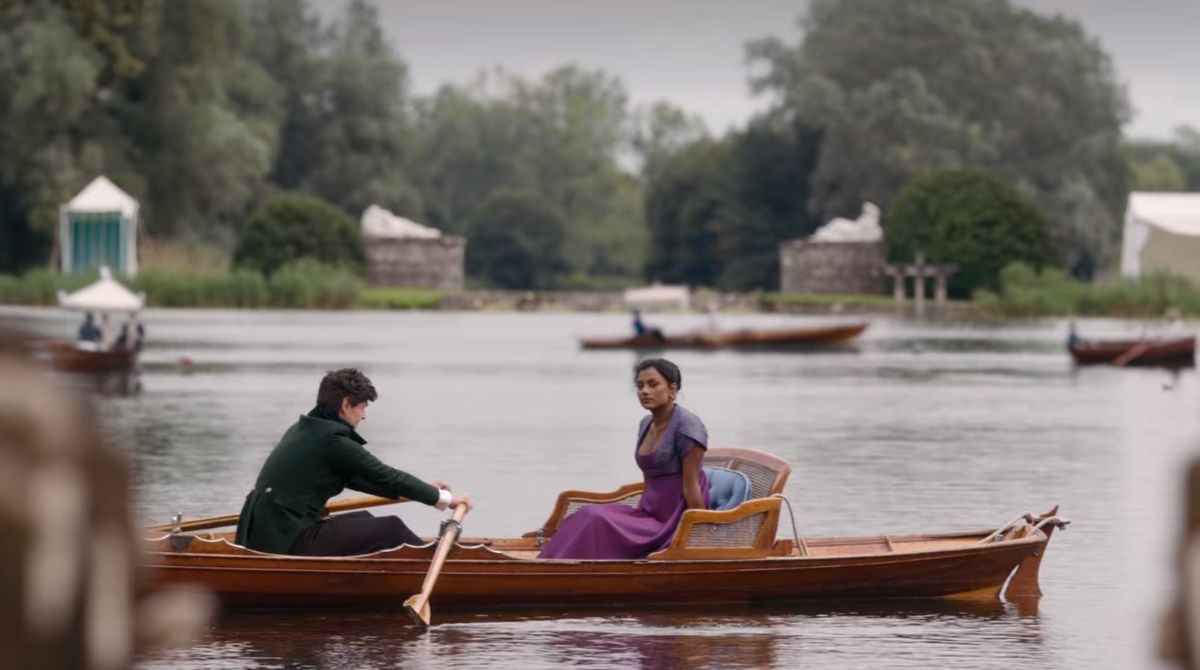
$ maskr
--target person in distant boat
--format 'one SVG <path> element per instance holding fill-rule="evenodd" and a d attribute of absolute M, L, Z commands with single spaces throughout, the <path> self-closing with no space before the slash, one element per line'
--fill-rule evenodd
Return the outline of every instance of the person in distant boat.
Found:
<path fill-rule="evenodd" d="M 709 505 L 709 487 L 702 465 L 708 442 L 706 427 L 697 415 L 675 403 L 681 386 L 681 372 L 675 364 L 665 359 L 655 358 L 642 361 L 636 366 L 635 379 L 639 403 L 651 413 L 641 420 L 635 450 L 635 461 L 644 474 L 645 489 L 637 508 L 616 504 L 585 506 L 565 519 L 538 557 L 550 559 L 634 559 L 644 557 L 669 545 L 685 509 L 707 509 Z"/>
<path fill-rule="evenodd" d="M 405 544 L 418 545 L 423 541 L 396 516 L 376 517 L 365 510 L 327 518 L 323 512 L 327 501 L 347 488 L 388 498 L 406 498 L 442 509 L 463 504 L 471 506 L 469 493 L 451 494 L 449 485 L 439 480 L 425 481 L 384 464 L 364 448 L 366 442 L 355 430 L 366 417 L 368 403 L 377 399 L 377 391 L 369 379 L 357 369 L 347 368 L 328 372 L 320 382 L 316 406 L 289 428 L 265 461 L 253 490 L 247 496 L 238 522 L 236 544 L 259 551 L 282 554 L 333 556 L 364 554 Z"/>
<path fill-rule="evenodd" d="M 114 345 L 117 350 L 126 350 L 131 348 L 135 351 L 140 351 L 144 340 L 145 332 L 144 325 L 131 314 L 130 318 L 122 326 L 121 331 Z"/>
<path fill-rule="evenodd" d="M 718 304 L 714 301 L 709 303 L 706 311 L 705 334 L 712 339 L 716 337 L 720 334 Z"/>
<path fill-rule="evenodd" d="M 1164 315 L 1167 322 L 1165 333 L 1168 337 L 1177 337 L 1181 335 L 1185 332 L 1184 324 L 1182 318 L 1182 313 L 1180 309 L 1176 307 L 1170 307 Z"/>
<path fill-rule="evenodd" d="M 1077 335 L 1075 322 L 1073 321 L 1069 323 L 1069 324 L 1067 345 L 1068 343 L 1068 348 L 1073 348 L 1083 344 L 1083 339 Z"/>
<path fill-rule="evenodd" d="M 633 327 L 635 332 L 635 336 L 639 338 L 649 336 L 660 342 L 665 341 L 665 336 L 662 330 L 656 327 L 646 325 L 641 318 L 640 310 L 635 309 L 632 311 L 633 321 Z"/>
<path fill-rule="evenodd" d="M 98 343 L 102 337 L 102 333 L 95 323 L 93 312 L 86 312 L 83 323 L 79 327 L 77 341 L 84 342 Z"/>

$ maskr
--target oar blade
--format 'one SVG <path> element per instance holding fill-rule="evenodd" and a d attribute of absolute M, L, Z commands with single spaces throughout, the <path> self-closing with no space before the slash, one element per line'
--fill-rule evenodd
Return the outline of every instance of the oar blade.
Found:
<path fill-rule="evenodd" d="M 427 599 L 422 597 L 423 594 L 418 594 L 408 598 L 404 604 L 405 610 L 413 620 L 414 624 L 422 628 L 426 628 L 430 627 L 431 613 Z"/>

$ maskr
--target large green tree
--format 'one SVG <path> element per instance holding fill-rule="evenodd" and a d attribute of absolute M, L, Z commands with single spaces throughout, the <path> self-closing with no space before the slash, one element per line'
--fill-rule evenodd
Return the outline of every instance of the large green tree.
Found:
<path fill-rule="evenodd" d="M 564 223 L 561 215 L 537 193 L 499 189 L 482 202 L 472 217 L 470 242 L 467 249 L 468 269 L 494 286 L 506 289 L 550 289 L 556 287 L 569 266 L 565 254 Z"/>
<path fill-rule="evenodd" d="M 723 141 L 700 140 L 655 161 L 647 176 L 646 217 L 651 237 L 646 276 L 651 279 L 717 287 L 726 290 L 774 289 L 779 285 L 779 242 L 812 233 L 818 223 L 806 209 L 820 134 L 775 116 L 756 120 L 743 131 L 731 133 Z"/>
<path fill-rule="evenodd" d="M 895 262 L 910 263 L 920 253 L 927 262 L 957 264 L 958 272 L 950 278 L 949 289 L 952 296 L 965 298 L 978 288 L 996 288 L 1001 269 L 1013 262 L 1022 262 L 1038 268 L 1057 262 L 1048 224 L 1031 202 L 1011 187 L 982 171 L 969 169 L 941 172 L 917 179 L 902 190 L 889 210 L 886 240 L 889 259 Z"/>
<path fill-rule="evenodd" d="M 644 178 L 652 178 L 659 167 L 672 156 L 690 144 L 708 138 L 708 132 L 702 119 L 671 103 L 659 101 L 638 108 L 633 112 L 630 135 L 631 147 L 640 165 L 640 171 Z"/>
<path fill-rule="evenodd" d="M 1135 190 L 1167 191 L 1200 191 L 1200 132 L 1188 126 L 1178 127 L 1168 140 L 1136 140 L 1128 142 L 1124 148 L 1133 176 L 1133 186 Z"/>
<path fill-rule="evenodd" d="M 319 86 L 320 49 L 324 43 L 326 33 L 318 17 L 311 13 L 305 0 L 244 0 L 243 5 L 252 37 L 247 44 L 247 57 L 263 69 L 282 90 L 283 119 L 279 126 L 279 140 L 270 178 L 275 185 L 286 190 L 298 188 L 306 175 L 311 171 L 314 160 L 311 131 L 316 122 L 311 113 L 311 100 Z"/>
<path fill-rule="evenodd" d="M 729 142 L 705 139 L 691 144 L 658 163 L 646 192 L 645 210 L 650 239 L 650 251 L 643 273 L 648 280 L 699 286 L 715 286 L 720 272 L 718 253 L 718 234 L 721 229 L 735 226 L 742 218 L 728 169 L 730 154 Z"/>
<path fill-rule="evenodd" d="M 351 0 L 335 23 L 323 28 L 302 3 L 285 0 L 256 0 L 251 6 L 252 23 L 264 39 L 250 50 L 255 61 L 272 73 L 284 87 L 285 120 L 282 125 L 282 142 L 272 171 L 280 186 L 310 191 L 357 217 L 368 206 L 375 203 L 405 216 L 420 217 L 421 198 L 406 169 L 412 139 L 408 69 L 384 36 L 375 6 L 363 0 Z"/>
<path fill-rule="evenodd" d="M 815 0 L 802 23 L 803 39 L 793 46 L 773 37 L 750 43 L 747 54 L 761 68 L 752 85 L 775 99 L 773 112 L 822 130 L 823 137 L 810 206 L 822 218 L 856 213 L 865 199 L 887 206 L 908 179 L 945 168 L 980 165 L 1027 193 L 1048 216 L 1066 265 L 1080 273 L 1112 259 L 1128 174 L 1119 151 L 1120 129 L 1130 114 L 1125 92 L 1104 49 L 1077 22 L 1018 9 L 1005 0 Z"/>
<path fill-rule="evenodd" d="M 124 81 L 109 75 L 115 60 L 78 32 L 79 15 L 64 10 L 63 3 L 46 1 L 0 4 L 0 271 L 17 271 L 46 262 L 53 240 L 59 205 L 101 171 L 137 196 L 145 192 L 144 180 L 134 166 L 134 143 L 125 131 L 131 111 L 122 96 Z"/>
<path fill-rule="evenodd" d="M 159 0 L 152 5 L 158 19 L 153 31 L 145 37 L 151 57 L 146 68 L 141 114 L 146 126 L 142 141 L 152 215 L 147 217 L 148 228 L 153 234 L 195 237 L 227 244 L 241 220 L 262 195 L 264 180 L 271 167 L 281 115 L 279 89 L 265 72 L 246 57 L 243 48 L 250 37 L 242 13 L 234 0 Z"/>
<path fill-rule="evenodd" d="M 534 192 L 561 215 L 570 275 L 630 277 L 639 276 L 644 257 L 646 238 L 640 207 L 641 187 L 620 165 L 621 152 L 628 147 L 630 117 L 623 87 L 610 75 L 566 66 L 532 82 L 501 71 L 481 76 L 469 86 L 446 87 L 418 105 L 418 145 L 411 164 L 426 198 L 426 218 L 444 230 L 465 231 L 467 218 L 494 192 L 500 189 Z"/>

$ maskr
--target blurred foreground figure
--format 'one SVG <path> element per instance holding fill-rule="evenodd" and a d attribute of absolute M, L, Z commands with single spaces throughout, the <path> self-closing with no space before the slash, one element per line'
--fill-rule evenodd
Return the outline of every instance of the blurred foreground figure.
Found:
<path fill-rule="evenodd" d="M 177 591 L 146 594 L 139 589 L 139 554 L 128 506 L 127 470 L 123 459 L 100 439 L 91 410 L 77 395 L 57 386 L 26 360 L 27 353 L 17 335 L 0 332 L 0 447 L 0 601 L 0 665 L 26 670 L 67 669 L 107 670 L 131 667 L 134 652 L 153 646 L 186 642 L 202 631 L 213 609 L 212 599 L 205 594 Z"/>
<path fill-rule="evenodd" d="M 1185 525 L 1177 558 L 1178 572 L 1176 599 L 1166 616 L 1160 641 L 1160 650 L 1163 657 L 1176 662 L 1181 668 L 1200 669 L 1200 459 L 1191 463 L 1187 474 L 1184 517 Z"/>

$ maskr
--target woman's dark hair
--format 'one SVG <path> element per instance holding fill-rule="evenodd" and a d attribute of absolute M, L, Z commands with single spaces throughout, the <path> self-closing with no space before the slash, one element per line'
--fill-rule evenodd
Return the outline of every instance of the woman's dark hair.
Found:
<path fill-rule="evenodd" d="M 321 381 L 317 397 L 317 404 L 334 412 L 340 411 L 343 398 L 349 398 L 352 405 L 358 405 L 367 401 L 373 401 L 377 399 L 377 392 L 370 379 L 357 369 L 353 368 L 345 368 L 328 372 Z"/>
<path fill-rule="evenodd" d="M 680 389 L 682 384 L 682 379 L 680 370 L 678 366 L 669 360 L 661 358 L 651 358 L 641 361 L 635 368 L 635 381 L 638 374 L 647 369 L 652 368 L 659 372 L 670 385 L 674 385 L 676 389 Z"/>

